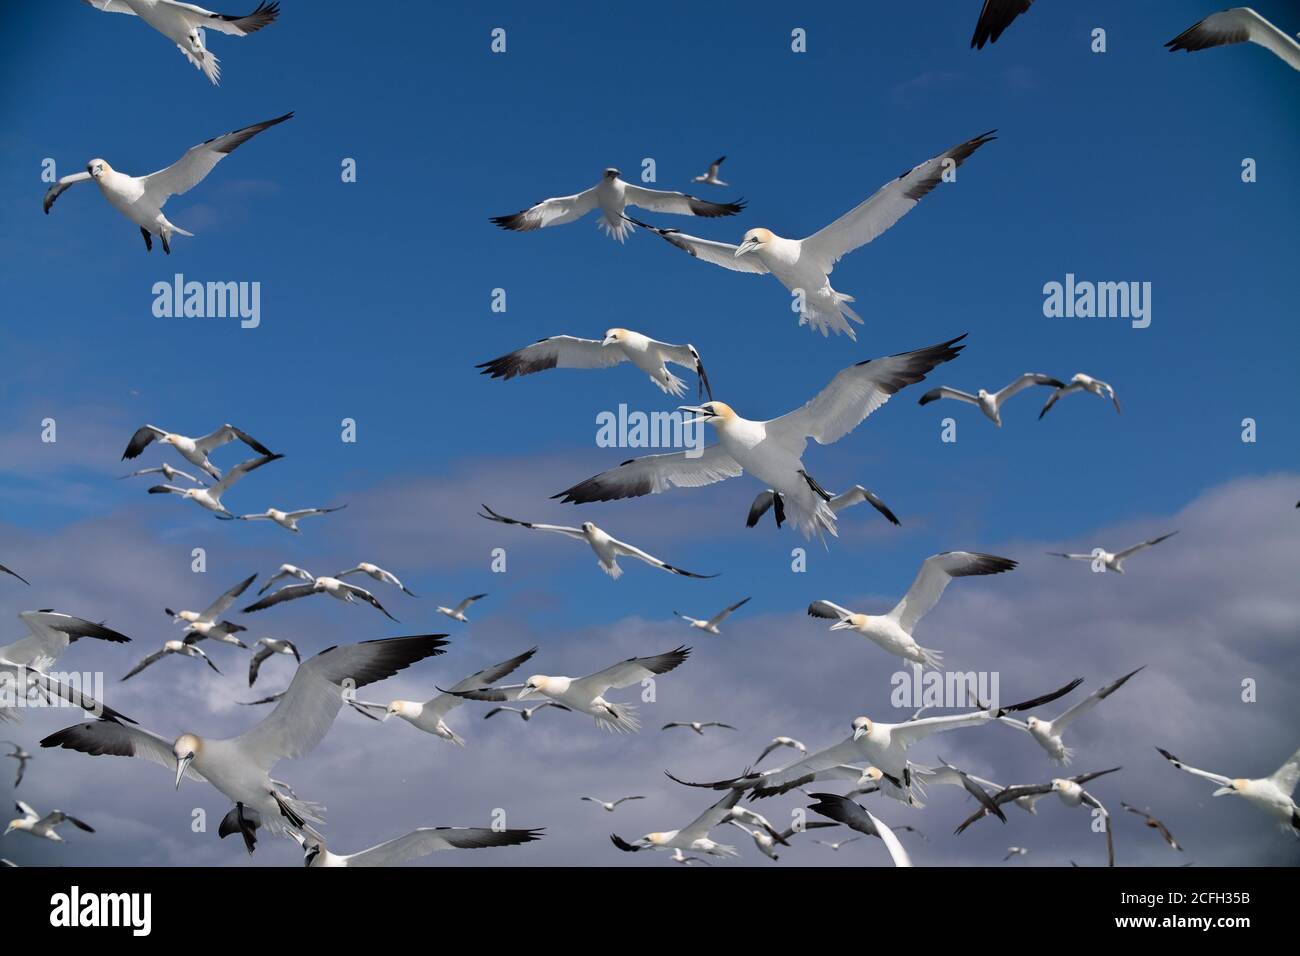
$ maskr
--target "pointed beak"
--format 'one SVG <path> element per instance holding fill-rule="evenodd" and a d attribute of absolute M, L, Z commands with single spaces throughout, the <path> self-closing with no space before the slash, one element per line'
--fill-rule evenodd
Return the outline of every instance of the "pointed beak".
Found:
<path fill-rule="evenodd" d="M 1230 787 L 1222 787 L 1215 790 L 1212 795 L 1215 797 L 1232 794 L 1236 792 L 1234 788 Z"/>
<path fill-rule="evenodd" d="M 178 791 L 185 773 L 195 756 L 191 753 L 182 758 L 178 759 L 177 766 L 177 771 L 175 784 Z"/>
<path fill-rule="evenodd" d="M 5 837 L 6 836 L 15 829 L 11 823 L 4 832 Z"/>
<path fill-rule="evenodd" d="M 381 722 L 386 722 L 395 715 L 392 711 L 386 711 L 384 715 L 381 719 Z"/>
<path fill-rule="evenodd" d="M 861 727 L 854 730 L 853 738 L 855 741 L 860 739 L 867 734 L 867 730 Z"/>
<path fill-rule="evenodd" d="M 524 687 L 520 692 L 516 700 L 522 700 L 529 697 L 534 691 L 534 688 L 528 687 Z"/>
<path fill-rule="evenodd" d="M 615 340 L 610 336 L 606 336 L 602 341 L 602 346 L 608 346 L 614 344 Z"/>
<path fill-rule="evenodd" d="M 752 240 L 746 240 L 739 245 L 733 255 L 734 258 L 739 258 L 757 248 L 758 242 Z"/>
<path fill-rule="evenodd" d="M 693 413 L 696 417 L 685 419 L 683 424 L 686 425 L 703 422 L 707 423 L 713 416 L 707 409 L 696 406 L 680 406 L 677 410 L 685 412 Z"/>
<path fill-rule="evenodd" d="M 842 619 L 831 625 L 829 629 L 833 631 L 852 628 L 852 622 L 846 619 Z"/>

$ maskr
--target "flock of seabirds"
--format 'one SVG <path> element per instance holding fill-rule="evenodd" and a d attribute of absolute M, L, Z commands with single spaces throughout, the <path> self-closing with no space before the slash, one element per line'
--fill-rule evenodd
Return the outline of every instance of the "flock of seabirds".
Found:
<path fill-rule="evenodd" d="M 221 838 L 238 834 L 251 855 L 261 830 L 297 841 L 308 867 L 394 865 L 440 850 L 515 846 L 542 838 L 542 828 L 425 827 L 354 854 L 335 854 L 320 831 L 323 809 L 271 775 L 280 760 L 304 757 L 320 743 L 343 707 L 380 722 L 396 717 L 437 738 L 464 747 L 448 717 L 467 701 L 493 704 L 483 718 L 509 712 L 528 722 L 544 709 L 588 715 L 601 728 L 623 734 L 641 730 L 636 708 L 610 693 L 674 671 L 690 658 L 690 647 L 625 660 L 581 677 L 534 674 L 518 684 L 503 681 L 535 656 L 537 647 L 469 675 L 424 701 L 364 701 L 354 693 L 446 651 L 447 634 L 423 634 L 334 646 L 304 660 L 294 642 L 264 637 L 246 644 L 247 627 L 228 616 L 258 577 L 250 574 L 200 611 L 164 609 L 180 631 L 123 674 L 126 681 L 168 658 L 189 658 L 220 672 L 203 642 L 248 650 L 248 686 L 253 688 L 266 661 L 292 658 L 297 668 L 286 689 L 248 704 L 274 705 L 268 716 L 236 738 L 218 739 L 188 731 L 166 738 L 50 674 L 50 668 L 80 639 L 126 644 L 132 639 L 107 626 L 51 609 L 21 613 L 28 635 L 0 648 L 0 677 L 21 694 L 0 704 L 0 721 L 19 721 L 24 702 L 61 703 L 95 716 L 43 738 L 40 747 L 149 760 L 174 773 L 174 783 L 210 784 L 233 805 L 217 830 Z M 723 794 L 692 822 L 630 840 L 610 835 L 623 851 L 663 850 L 686 866 L 739 853 L 711 836 L 725 826 L 743 831 L 771 859 L 806 831 L 840 828 L 854 834 L 816 842 L 835 852 L 866 836 L 879 838 L 896 866 L 912 865 L 901 834 L 926 838 L 913 826 L 889 825 L 857 799 L 870 795 L 921 808 L 929 786 L 964 788 L 975 804 L 957 834 L 988 816 L 1005 822 L 1008 805 L 1030 813 L 1050 794 L 1102 821 L 1109 865 L 1115 865 L 1112 814 L 1096 794 L 1118 766 L 1012 786 L 975 776 L 940 759 L 931 766 L 911 760 L 910 749 L 935 734 L 999 723 L 1022 731 L 1059 765 L 1073 762 L 1065 731 L 1141 672 L 1141 666 L 1072 702 L 1051 706 L 1077 689 L 1082 679 L 1016 703 L 942 716 L 913 715 L 894 724 L 856 716 L 846 738 L 816 750 L 790 736 L 775 736 L 742 774 L 713 781 L 674 781 Z M 479 365 L 484 375 L 505 380 L 556 368 L 600 369 L 630 362 L 664 393 L 680 399 L 689 389 L 670 364 L 696 375 L 698 404 L 680 406 L 691 422 L 712 425 L 719 440 L 699 454 L 678 452 L 635 458 L 554 495 L 571 503 L 606 501 L 701 486 L 750 473 L 763 485 L 746 518 L 752 528 L 771 509 L 778 527 L 789 521 L 807 538 L 837 536 L 837 513 L 865 501 L 896 526 L 900 521 L 876 493 L 861 486 L 830 493 L 807 471 L 802 458 L 809 440 L 825 445 L 839 441 L 902 389 L 915 385 L 960 354 L 966 336 L 847 367 L 805 405 L 773 420 L 749 420 L 714 396 L 698 349 L 614 327 L 599 340 L 557 335 Z M 885 232 L 995 136 L 991 132 L 967 140 L 909 170 L 828 226 L 801 240 L 752 227 L 737 246 L 646 223 L 627 214 L 628 206 L 651 213 L 717 218 L 741 214 L 745 202 L 721 202 L 629 184 L 611 167 L 593 187 L 491 220 L 506 230 L 526 232 L 567 224 L 596 212 L 598 226 L 620 243 L 640 227 L 701 261 L 742 273 L 770 274 L 800 299 L 800 325 L 854 337 L 853 297 L 832 288 L 829 277 L 838 260 Z M 122 477 L 162 476 L 148 493 L 177 496 L 228 520 L 266 520 L 299 534 L 301 521 L 340 510 L 330 506 L 236 514 L 223 501 L 236 482 L 283 457 L 233 424 L 195 438 L 148 424 L 133 434 L 122 457 L 133 461 L 154 445 L 176 454 L 190 470 L 163 461 Z M 198 185 L 224 157 L 258 134 L 293 117 L 291 113 L 195 145 L 171 166 L 140 178 L 117 171 L 98 157 L 47 190 L 45 212 L 68 187 L 92 179 L 110 204 L 138 225 L 148 251 L 157 237 L 168 255 L 174 235 L 192 236 L 163 215 L 165 201 Z M 923 668 L 942 669 L 943 651 L 918 645 L 913 632 L 954 578 L 1007 573 L 1018 563 L 996 555 L 955 551 L 927 557 L 908 591 L 887 614 L 868 615 L 822 598 L 806 612 Z M 132 15 L 168 38 L 215 85 L 221 77 L 219 61 L 206 46 L 206 31 L 245 37 L 277 21 L 280 4 L 262 2 L 247 16 L 224 15 L 173 0 L 84 0 L 99 11 Z M 317 595 L 369 607 L 395 621 L 376 593 L 382 586 L 413 595 L 395 574 L 369 561 L 327 576 L 285 563 L 267 577 L 242 614 Z M 1067 380 L 1029 371 L 996 391 L 933 387 L 918 398 L 921 405 L 945 399 L 974 405 L 999 428 L 1004 403 L 1032 388 L 1048 389 L 1040 419 L 1063 397 L 1086 392 L 1121 407 L 1114 387 L 1083 372 Z M 1249 40 L 1300 70 L 1300 43 L 1244 6 L 1212 14 L 1165 44 L 1172 51 L 1192 51 Z M 1300 773 L 1300 750 L 1269 776 L 1249 780 L 1203 771 L 1160 749 L 1171 766 L 1217 785 L 1213 795 L 1239 795 L 1300 836 L 1300 811 L 1293 796 Z M 505 517 L 484 504 L 483 519 L 586 542 L 604 573 L 617 580 L 624 557 L 688 578 L 713 577 L 682 569 L 586 521 L 573 528 Z M 42 813 L 21 800 L 6 830 L 62 844 L 62 824 L 93 833 L 89 823 L 60 809 Z M 783 830 L 743 802 L 795 791 L 808 796 L 813 819 Z M 1033 0 L 984 0 L 971 46 L 982 49 L 1031 7 Z M 1172 538 L 1173 532 L 1114 552 L 1059 555 L 1120 574 L 1132 555 Z M 675 613 L 692 628 L 715 636 L 748 597 L 705 619 Z M 1151 810 L 1119 802 L 1176 852 L 1183 847 Z M 228 445 L 244 445 L 255 454 L 222 471 L 209 456 Z M 671 721 L 661 729 L 703 733 L 736 728 L 715 721 Z M 15 741 L 6 741 L 20 787 L 34 756 Z M 461 625 L 481 593 L 435 610 Z M 721 157 L 693 182 L 722 188 Z M 611 800 L 582 796 L 609 813 L 642 794 Z M 757 770 L 772 754 L 799 754 L 783 766 Z M 849 785 L 843 795 L 807 787 L 836 783 Z M 1030 849 L 1013 845 L 1002 860 L 1025 857 Z M 27 584 L 17 571 L 0 565 L 3 576 Z"/>

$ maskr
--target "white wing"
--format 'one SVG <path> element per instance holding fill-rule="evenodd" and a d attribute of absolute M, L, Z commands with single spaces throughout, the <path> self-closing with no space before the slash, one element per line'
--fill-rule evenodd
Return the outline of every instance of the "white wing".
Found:
<path fill-rule="evenodd" d="M 196 5 L 169 0 L 160 0 L 161 4 L 181 12 L 188 23 L 193 26 L 235 36 L 246 36 L 263 28 L 275 20 L 278 15 L 279 2 L 260 2 L 252 12 L 246 15 L 228 15 L 212 12 Z"/>
<path fill-rule="evenodd" d="M 635 558 L 655 567 L 676 575 L 699 579 L 716 578 L 717 574 L 698 574 L 670 564 L 639 548 L 611 536 L 609 540 L 617 554 L 624 555 Z"/>
<path fill-rule="evenodd" d="M 675 487 L 701 487 L 743 474 L 743 468 L 718 445 L 710 445 L 694 456 L 690 451 L 673 452 L 629 459 L 617 467 L 584 480 L 554 496 L 565 503 L 580 503 L 615 500 L 661 493 Z"/>
<path fill-rule="evenodd" d="M 992 555 L 957 551 L 941 553 L 926 559 L 908 591 L 890 613 L 903 629 L 910 634 L 918 621 L 936 604 L 953 577 L 996 574 L 1012 570 L 1018 565 L 1016 561 Z"/>
<path fill-rule="evenodd" d="M 606 346 L 596 340 L 560 335 L 542 339 L 533 344 L 475 366 L 482 369 L 482 374 L 495 378 L 509 379 L 555 368 L 593 369 L 611 367 L 627 360 L 626 354 L 616 345 Z"/>
<path fill-rule="evenodd" d="M 327 733 L 343 703 L 343 682 L 351 680 L 350 688 L 358 688 L 387 678 L 416 662 L 442 653 L 443 637 L 434 634 L 363 642 L 329 648 L 302 664 L 274 710 L 263 722 L 235 740 L 236 745 L 259 766 L 268 770 L 282 758 L 302 756 L 316 747 Z"/>
<path fill-rule="evenodd" d="M 627 183 L 624 195 L 625 203 L 655 212 L 713 218 L 737 214 L 745 207 L 744 200 L 734 203 L 717 203 L 705 200 L 679 192 L 653 190 Z"/>
<path fill-rule="evenodd" d="M 1213 14 L 1188 29 L 1164 45 L 1172 52 L 1180 50 L 1196 51 L 1212 47 L 1250 41 L 1268 49 L 1296 69 L 1300 69 L 1300 44 L 1249 7 L 1238 7 Z"/>
<path fill-rule="evenodd" d="M 1223 786 L 1230 786 L 1231 778 L 1198 769 L 1185 764 L 1168 751 L 1161 748 L 1156 749 L 1176 768 L 1188 773 L 1211 781 Z"/>
<path fill-rule="evenodd" d="M 175 772 L 177 763 L 172 744 L 157 734 L 137 726 L 129 726 L 110 720 L 96 720 L 63 729 L 43 739 L 40 746 L 48 748 L 59 747 L 96 756 L 107 755 L 142 758 Z M 206 779 L 190 765 L 185 774 L 186 779 L 202 782 Z"/>
<path fill-rule="evenodd" d="M 83 182 L 91 179 L 90 172 L 82 171 L 61 178 L 48 189 L 43 199 L 43 210 L 47 215 L 54 203 L 62 193 L 76 183 Z"/>
<path fill-rule="evenodd" d="M 673 229 L 659 228 L 628 217 L 631 222 L 658 235 L 674 246 L 703 261 L 717 265 L 732 271 L 760 274 L 766 274 L 770 271 L 758 256 L 750 255 L 735 257 L 738 246 L 692 236 Z"/>
<path fill-rule="evenodd" d="M 721 623 L 731 614 L 736 610 L 748 602 L 751 598 L 746 596 L 746 598 L 724 609 L 708 620 L 707 624 L 715 626 Z"/>
<path fill-rule="evenodd" d="M 453 613 L 462 613 L 472 604 L 486 596 L 486 592 L 467 597 L 453 608 Z"/>
<path fill-rule="evenodd" d="M 493 217 L 491 221 L 502 228 L 515 231 L 525 232 L 575 221 L 593 210 L 597 204 L 596 188 L 593 187 L 580 193 L 568 196 L 549 198 L 515 214 Z"/>
<path fill-rule="evenodd" d="M 1150 540 L 1145 541 L 1116 553 L 1115 558 L 1120 559 L 1125 558 L 1139 551 L 1162 542 L 1178 533 L 1179 532 L 1175 531 Z"/>
<path fill-rule="evenodd" d="M 81 638 L 93 638 L 118 643 L 130 642 L 130 638 L 101 625 L 59 612 L 49 611 L 28 611 L 19 614 L 30 635 L 0 649 L 0 658 L 12 663 L 44 669 L 57 660 L 70 644 Z"/>
<path fill-rule="evenodd" d="M 511 673 L 535 654 L 538 649 L 535 647 L 508 660 L 487 667 L 459 681 L 449 689 L 453 692 L 460 692 L 487 688 Z M 440 719 L 453 709 L 463 703 L 465 699 L 453 693 L 441 693 L 424 704 L 424 712 Z"/>
<path fill-rule="evenodd" d="M 808 437 L 822 444 L 829 444 L 846 435 L 902 388 L 920 381 L 937 365 L 955 358 L 965 346 L 957 345 L 964 335 L 942 343 L 908 352 L 862 362 L 840 371 L 819 394 L 799 409 L 766 423 L 767 434 L 801 453 Z"/>
<path fill-rule="evenodd" d="M 247 460 L 231 468 L 221 479 L 212 486 L 211 493 L 214 497 L 219 498 L 244 476 L 268 463 L 278 460 L 285 456 L 278 454 L 272 454 L 253 459 Z"/>
<path fill-rule="evenodd" d="M 1071 722 L 1088 712 L 1100 702 L 1120 688 L 1131 678 L 1144 668 L 1140 667 L 1105 686 L 1103 686 L 1083 700 L 1079 702 L 1051 722 L 1053 732 L 1058 733 Z"/>
<path fill-rule="evenodd" d="M 892 726 L 891 731 L 891 742 L 905 748 L 932 734 L 980 724 L 992 720 L 992 715 L 987 711 L 975 711 L 961 714 L 924 718 Z"/>
<path fill-rule="evenodd" d="M 170 166 L 144 177 L 142 181 L 147 194 L 153 202 L 160 206 L 171 196 L 185 193 L 204 179 L 220 160 L 261 131 L 290 119 L 294 114 L 290 112 L 274 119 L 255 124 L 215 137 L 190 149 L 177 161 Z"/>
<path fill-rule="evenodd" d="M 403 836 L 355 854 L 345 857 L 348 867 L 373 867 L 392 866 L 425 856 L 436 851 L 454 849 L 472 849 L 516 845 L 540 838 L 540 832 L 535 830 L 494 830 L 490 828 L 461 828 L 440 827 L 418 829 Z"/>
<path fill-rule="evenodd" d="M 678 838 L 689 843 L 707 836 L 710 830 L 722 824 L 730 818 L 730 811 L 740 800 L 743 795 L 742 790 L 732 790 L 693 821 L 678 831 Z"/>
<path fill-rule="evenodd" d="M 487 514 L 480 513 L 480 517 L 500 523 L 516 525 L 529 529 L 562 534 L 569 537 L 585 541 L 586 537 L 583 531 L 577 528 L 529 522 L 506 517 L 495 512 L 487 506 L 482 505 Z"/>
<path fill-rule="evenodd" d="M 1028 387 L 1035 385 L 1048 385 L 1058 388 L 1064 387 L 1065 383 L 1041 373 L 1032 373 L 1026 372 L 1003 388 L 995 394 L 995 400 L 998 404 Z"/>
<path fill-rule="evenodd" d="M 243 442 L 261 455 L 273 455 L 271 451 L 247 433 L 230 424 L 223 424 L 219 429 L 195 440 L 196 447 L 206 455 L 215 449 L 236 440 Z"/>
<path fill-rule="evenodd" d="M 227 610 L 238 596 L 240 596 L 255 579 L 258 575 L 254 574 L 250 576 L 224 593 L 203 612 L 201 616 L 202 620 L 213 621 Z"/>
<path fill-rule="evenodd" d="M 1300 750 L 1297 750 L 1270 778 L 1274 784 L 1280 788 L 1282 792 L 1289 795 L 1293 793 L 1300 778 Z"/>
<path fill-rule="evenodd" d="M 942 181 L 945 171 L 961 164 L 981 146 L 995 137 L 990 132 L 952 147 L 938 157 L 927 160 L 880 189 L 870 198 L 826 227 L 802 241 L 801 257 L 807 257 L 828 274 L 843 255 L 870 242 L 894 224 Z"/>
<path fill-rule="evenodd" d="M 684 662 L 690 656 L 690 648 L 682 646 L 665 653 L 648 657 L 631 658 L 588 676 L 572 681 L 571 688 L 591 698 L 602 695 L 609 688 L 623 688 L 640 682 L 648 678 L 669 672 Z"/>

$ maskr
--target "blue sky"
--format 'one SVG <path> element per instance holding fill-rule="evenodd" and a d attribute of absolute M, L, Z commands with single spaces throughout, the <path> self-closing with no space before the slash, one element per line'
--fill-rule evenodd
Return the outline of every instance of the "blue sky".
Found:
<path fill-rule="evenodd" d="M 138 23 L 69 1 L 16 8 L 0 41 L 0 286 L 6 313 L 0 437 L 0 561 L 30 573 L 34 589 L 0 596 L 7 613 L 50 603 L 98 620 L 104 600 L 144 652 L 164 637 L 162 579 L 198 599 L 286 560 L 323 572 L 365 559 L 392 566 L 423 599 L 389 599 L 406 630 L 436 628 L 430 608 L 476 589 L 494 592 L 480 613 L 508 616 L 463 670 L 540 642 L 572 669 L 666 649 L 687 634 L 667 627 L 649 647 L 625 647 L 620 622 L 707 613 L 751 593 L 753 615 L 795 615 L 811 598 L 901 595 L 923 557 L 942 549 L 999 549 L 1039 566 L 1044 542 L 1091 548 L 1103 529 L 1162 532 L 1184 508 L 1217 489 L 1296 472 L 1294 249 L 1300 185 L 1290 171 L 1300 144 L 1294 71 L 1256 47 L 1171 55 L 1160 45 L 1211 10 L 1205 2 L 1038 4 L 989 49 L 968 50 L 978 2 L 934 3 L 923 18 L 885 5 L 659 4 L 652 10 L 572 3 L 562 16 L 519 3 L 472 11 L 411 3 L 399 20 L 330 16 L 331 3 L 286 2 L 280 21 L 248 40 L 209 36 L 225 70 L 221 88 L 210 87 L 167 41 Z M 998 430 L 965 405 L 916 406 L 923 388 L 908 389 L 838 445 L 811 448 L 806 462 L 827 488 L 860 482 L 877 491 L 904 521 L 896 530 L 862 508 L 845 516 L 840 541 L 811 547 L 808 574 L 789 573 L 793 531 L 741 526 L 757 485 L 747 478 L 706 489 L 575 509 L 548 496 L 630 455 L 593 445 L 600 410 L 672 408 L 636 371 L 553 372 L 505 384 L 481 378 L 473 365 L 553 333 L 596 337 L 615 324 L 700 348 L 717 396 L 752 418 L 772 418 L 802 403 L 847 364 L 969 333 L 967 350 L 928 383 L 997 388 L 1027 369 L 1064 377 L 1083 370 L 1116 384 L 1125 414 L 1085 395 L 1035 421 L 1041 394 L 1012 401 Z M 885 236 L 839 263 L 833 279 L 866 321 L 855 342 L 798 329 L 779 284 L 697 263 L 644 232 L 619 246 L 586 221 L 533 234 L 502 233 L 487 218 L 591 186 L 608 164 L 630 176 L 651 156 L 660 189 L 681 189 L 719 153 L 731 187 L 702 194 L 749 203 L 734 219 L 654 221 L 729 242 L 757 224 L 791 237 L 813 233 L 908 167 L 994 127 L 999 135 Z M 349 503 L 294 538 L 269 525 L 228 524 L 115 477 L 130 432 L 147 421 L 194 435 L 231 420 L 287 456 L 231 493 L 239 510 Z M 40 210 L 42 159 L 53 157 L 64 175 L 96 155 L 133 174 L 167 166 L 194 142 L 291 110 L 297 117 L 246 144 L 166 212 L 196 236 L 147 256 L 137 231 L 86 185 L 65 194 L 48 218 Z M 519 518 L 577 524 L 586 517 L 683 567 L 723 575 L 704 584 L 634 567 L 616 584 L 602 578 L 585 550 L 474 519 L 480 500 Z M 261 282 L 262 324 L 153 317 L 151 286 L 178 271 L 188 279 Z M 1065 278 L 1152 283 L 1152 323 L 1043 317 L 1042 286 Z M 828 654 L 823 666 L 875 665 L 859 690 L 819 708 L 835 729 L 884 692 L 891 661 L 802 626 L 786 640 Z M 393 633 L 354 608 L 285 608 L 274 623 L 310 648 Z M 84 538 L 123 547 L 112 588 Z M 1291 4 L 1261 0 L 1254 7 L 1293 33 Z M 190 582 L 188 553 L 208 548 L 207 580 Z M 1120 656 L 1094 663 L 1097 681 L 1132 669 Z M 489 574 L 488 552 L 507 546 L 510 572 Z M 1009 598 L 1026 586 L 1000 580 L 972 585 Z M 44 417 L 58 420 L 57 447 L 38 442 Z M 1109 52 L 1090 53 L 1088 32 L 1105 27 Z M 940 443 L 940 419 L 958 420 L 958 442 Z M 507 29 L 507 53 L 488 52 L 493 27 Z M 343 417 L 358 421 L 358 443 L 339 442 Z M 792 28 L 807 30 L 808 53 L 790 52 Z M 1258 161 L 1258 183 L 1240 182 L 1244 157 Z M 357 159 L 358 182 L 339 181 L 344 157 Z M 1258 442 L 1239 440 L 1244 417 L 1258 420 Z M 132 561 L 158 576 L 124 584 Z M 1013 680 L 1014 660 L 980 662 Z M 506 314 L 489 310 L 496 287 L 507 291 Z M 711 647 L 719 665 L 744 649 Z"/>

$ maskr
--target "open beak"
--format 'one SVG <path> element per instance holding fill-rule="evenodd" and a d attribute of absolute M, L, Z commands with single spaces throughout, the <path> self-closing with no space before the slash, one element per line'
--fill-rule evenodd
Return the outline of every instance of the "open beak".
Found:
<path fill-rule="evenodd" d="M 517 700 L 522 700 L 529 697 L 533 693 L 534 689 L 530 687 L 524 687 L 518 694 Z"/>
<path fill-rule="evenodd" d="M 1230 787 L 1222 787 L 1215 790 L 1212 795 L 1215 797 L 1232 794 L 1236 792 L 1234 788 Z"/>
<path fill-rule="evenodd" d="M 175 784 L 178 791 L 184 775 L 195 756 L 191 753 L 182 758 L 179 758 L 177 764 L 177 771 Z"/>
<path fill-rule="evenodd" d="M 852 622 L 847 619 L 842 619 L 831 625 L 829 629 L 833 631 L 852 628 Z"/>
<path fill-rule="evenodd" d="M 752 240 L 746 240 L 739 245 L 733 255 L 734 258 L 739 258 L 757 248 L 758 244 L 756 241 Z"/>
<path fill-rule="evenodd" d="M 693 413 L 696 417 L 684 420 L 683 424 L 687 425 L 702 422 L 707 422 L 713 417 L 711 412 L 704 408 L 696 406 L 680 406 L 677 410 L 685 412 Z"/>

